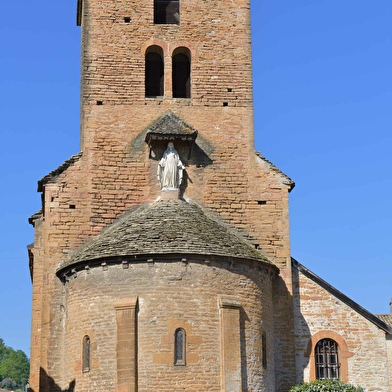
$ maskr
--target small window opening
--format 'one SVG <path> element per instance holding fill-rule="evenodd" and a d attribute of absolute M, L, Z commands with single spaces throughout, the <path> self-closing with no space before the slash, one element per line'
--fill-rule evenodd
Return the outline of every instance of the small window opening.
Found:
<path fill-rule="evenodd" d="M 257 201 L 258 205 L 265 205 L 268 203 L 264 200 L 259 200 Z"/>
<path fill-rule="evenodd" d="M 227 107 L 228 106 L 228 102 L 223 102 L 223 107 Z"/>
<path fill-rule="evenodd" d="M 76 209 L 76 205 L 71 204 L 70 206 L 69 204 L 69 209 Z"/>
<path fill-rule="evenodd" d="M 131 18 L 129 17 L 124 17 L 124 23 L 130 23 L 131 22 Z"/>
<path fill-rule="evenodd" d="M 156 97 L 164 95 L 164 73 L 163 50 L 158 46 L 152 46 L 147 49 L 145 57 L 145 97 Z"/>
<path fill-rule="evenodd" d="M 317 344 L 315 348 L 315 356 L 316 374 L 316 378 L 321 380 L 326 379 L 339 379 L 340 377 L 339 370 L 340 366 L 339 361 L 338 344 L 334 340 L 330 339 L 321 339 Z"/>
<path fill-rule="evenodd" d="M 177 365 L 185 365 L 186 363 L 186 336 L 184 328 L 180 328 L 175 331 L 174 342 L 174 364 Z"/>
<path fill-rule="evenodd" d="M 176 98 L 191 98 L 191 63 L 190 58 L 191 58 L 189 49 L 185 48 L 178 48 L 173 52 L 172 63 L 172 75 L 173 97 Z"/>
<path fill-rule="evenodd" d="M 179 0 L 154 0 L 154 24 L 180 24 L 180 4 Z"/>
<path fill-rule="evenodd" d="M 259 246 L 261 245 L 257 244 L 254 244 L 255 249 L 259 249 Z"/>
<path fill-rule="evenodd" d="M 90 371 L 90 345 L 91 347 L 90 339 L 88 335 L 85 335 L 83 339 L 82 356 L 83 372 L 87 372 Z"/>
<path fill-rule="evenodd" d="M 266 334 L 264 331 L 262 334 L 262 365 L 265 370 L 267 367 L 267 343 Z"/>
<path fill-rule="evenodd" d="M 103 105 L 103 101 L 99 100 L 95 103 L 98 105 Z"/>
<path fill-rule="evenodd" d="M 228 92 L 232 92 L 232 88 L 228 88 L 227 90 Z"/>

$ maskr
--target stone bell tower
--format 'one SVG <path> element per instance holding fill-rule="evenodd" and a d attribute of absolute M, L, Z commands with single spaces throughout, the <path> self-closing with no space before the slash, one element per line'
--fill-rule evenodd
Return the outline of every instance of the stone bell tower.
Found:
<path fill-rule="evenodd" d="M 250 0 L 77 0 L 77 21 L 82 33 L 81 150 L 38 182 L 38 191 L 42 193 L 42 209 L 28 220 L 35 227 L 35 240 L 30 252 L 30 265 L 33 282 L 33 302 L 30 385 L 33 391 L 209 391 L 284 390 L 284 379 L 292 374 L 291 339 L 281 333 L 287 329 L 287 309 L 291 286 L 288 211 L 288 193 L 295 184 L 254 149 L 250 17 Z M 176 168 L 167 182 L 163 167 L 169 154 Z"/>

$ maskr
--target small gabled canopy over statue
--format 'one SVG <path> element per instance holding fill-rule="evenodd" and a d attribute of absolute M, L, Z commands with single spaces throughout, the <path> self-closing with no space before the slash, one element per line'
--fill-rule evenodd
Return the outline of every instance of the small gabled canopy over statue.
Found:
<path fill-rule="evenodd" d="M 158 165 L 157 174 L 159 182 L 160 180 L 161 189 L 168 189 L 170 190 L 179 189 L 182 181 L 183 175 L 184 166 L 180 159 L 178 152 L 175 150 L 173 142 L 169 142 L 166 150 L 163 155 L 163 156 Z"/>

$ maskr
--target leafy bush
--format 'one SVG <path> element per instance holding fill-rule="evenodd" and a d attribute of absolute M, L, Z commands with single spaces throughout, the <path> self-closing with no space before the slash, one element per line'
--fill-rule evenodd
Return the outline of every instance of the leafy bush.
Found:
<path fill-rule="evenodd" d="M 11 390 L 16 388 L 17 384 L 15 381 L 10 378 L 4 378 L 0 383 L 0 387 L 5 388 Z"/>
<path fill-rule="evenodd" d="M 349 384 L 344 383 L 339 380 L 318 380 L 308 383 L 304 383 L 295 386 L 290 389 L 289 392 L 366 392 L 362 387 L 356 386 Z"/>

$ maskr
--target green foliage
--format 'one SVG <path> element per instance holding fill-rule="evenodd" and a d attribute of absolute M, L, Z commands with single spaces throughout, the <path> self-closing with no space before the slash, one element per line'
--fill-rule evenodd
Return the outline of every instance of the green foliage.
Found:
<path fill-rule="evenodd" d="M 0 383 L 0 387 L 11 390 L 15 389 L 17 385 L 15 381 L 10 378 L 4 378 Z"/>
<path fill-rule="evenodd" d="M 365 392 L 362 387 L 356 386 L 349 384 L 344 383 L 339 380 L 317 380 L 309 383 L 304 383 L 295 386 L 290 389 L 289 392 Z"/>
<path fill-rule="evenodd" d="M 0 339 L 0 385 L 4 388 L 11 389 L 15 389 L 15 386 L 19 387 L 23 389 L 29 377 L 29 369 L 30 367 L 28 358 L 24 352 L 20 350 L 14 350 L 10 347 L 5 346 L 3 339 Z"/>

